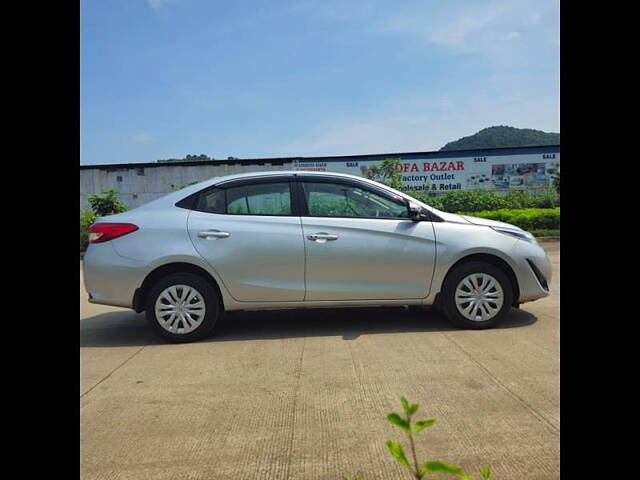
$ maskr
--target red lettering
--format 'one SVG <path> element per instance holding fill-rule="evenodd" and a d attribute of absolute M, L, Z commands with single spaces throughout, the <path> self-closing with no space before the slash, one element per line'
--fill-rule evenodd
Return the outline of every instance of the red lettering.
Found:
<path fill-rule="evenodd" d="M 452 162 L 450 162 L 448 166 L 447 170 L 456 170 L 455 164 Z"/>
<path fill-rule="evenodd" d="M 457 164 L 457 169 L 460 170 L 464 170 L 464 162 L 462 161 L 458 161 Z"/>
<path fill-rule="evenodd" d="M 423 171 L 427 172 L 430 171 L 430 164 L 426 162 L 424 162 L 423 165 Z"/>
<path fill-rule="evenodd" d="M 416 163 L 413 163 L 411 167 L 411 172 L 415 172 L 419 171 L 419 169 Z"/>

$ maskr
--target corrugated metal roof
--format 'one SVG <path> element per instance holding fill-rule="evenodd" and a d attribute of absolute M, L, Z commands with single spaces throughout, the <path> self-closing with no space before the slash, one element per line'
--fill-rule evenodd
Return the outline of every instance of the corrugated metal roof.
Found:
<path fill-rule="evenodd" d="M 370 154 L 305 157 L 276 157 L 272 158 L 234 159 L 203 161 L 165 162 L 128 163 L 108 164 L 80 165 L 80 169 L 98 169 L 105 170 L 166 167 L 181 166 L 228 165 L 260 165 L 268 163 L 272 165 L 282 165 L 289 162 L 299 161 L 306 162 L 331 161 L 341 161 L 347 159 L 368 158 L 372 159 L 394 157 L 425 157 L 444 158 L 464 156 L 473 156 L 486 154 L 505 155 L 516 154 L 525 152 L 540 153 L 555 151 L 559 151 L 560 144 L 552 145 L 513 147 L 500 147 L 481 149 L 417 152 L 405 152 Z"/>

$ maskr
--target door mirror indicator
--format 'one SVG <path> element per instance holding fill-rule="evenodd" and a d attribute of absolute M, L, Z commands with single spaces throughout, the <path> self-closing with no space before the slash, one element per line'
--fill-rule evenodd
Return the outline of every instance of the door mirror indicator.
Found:
<path fill-rule="evenodd" d="M 410 219 L 417 222 L 418 221 L 426 220 L 426 216 L 423 210 L 419 205 L 412 202 L 409 202 L 408 206 Z"/>

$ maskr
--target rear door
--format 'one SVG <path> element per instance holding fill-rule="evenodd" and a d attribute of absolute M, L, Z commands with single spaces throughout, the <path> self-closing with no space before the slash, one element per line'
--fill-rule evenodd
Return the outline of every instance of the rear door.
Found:
<path fill-rule="evenodd" d="M 188 219 L 189 235 L 197 251 L 217 272 L 231 295 L 238 301 L 255 302 L 303 301 L 304 295 L 304 246 L 300 218 L 293 210 L 291 177 L 268 177 L 227 183 L 200 194 Z"/>
<path fill-rule="evenodd" d="M 367 183 L 340 179 L 336 177 L 300 176 L 303 233 L 306 247 L 306 300 L 368 300 L 422 298 L 428 295 L 435 264 L 435 237 L 432 223 L 427 221 L 415 222 L 408 218 L 408 207 L 404 200 L 385 190 L 369 187 Z"/>

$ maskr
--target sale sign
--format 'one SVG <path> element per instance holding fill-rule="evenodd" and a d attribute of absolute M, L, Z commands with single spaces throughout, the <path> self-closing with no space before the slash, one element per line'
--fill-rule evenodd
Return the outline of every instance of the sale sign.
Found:
<path fill-rule="evenodd" d="M 294 162 L 294 169 L 302 171 L 324 171 L 350 174 L 365 177 L 372 167 L 387 159 L 395 159 L 399 161 L 397 168 L 401 171 L 405 190 L 429 193 L 445 193 L 450 191 L 473 190 L 505 191 L 516 190 L 537 190 L 549 188 L 555 173 L 559 172 L 560 166 L 559 146 L 556 152 L 548 153 L 493 154 L 439 158 L 435 158 L 436 154 L 430 154 L 429 157 L 408 159 L 401 156 L 380 157 L 373 159 L 366 157 L 318 160 L 302 160 Z"/>

